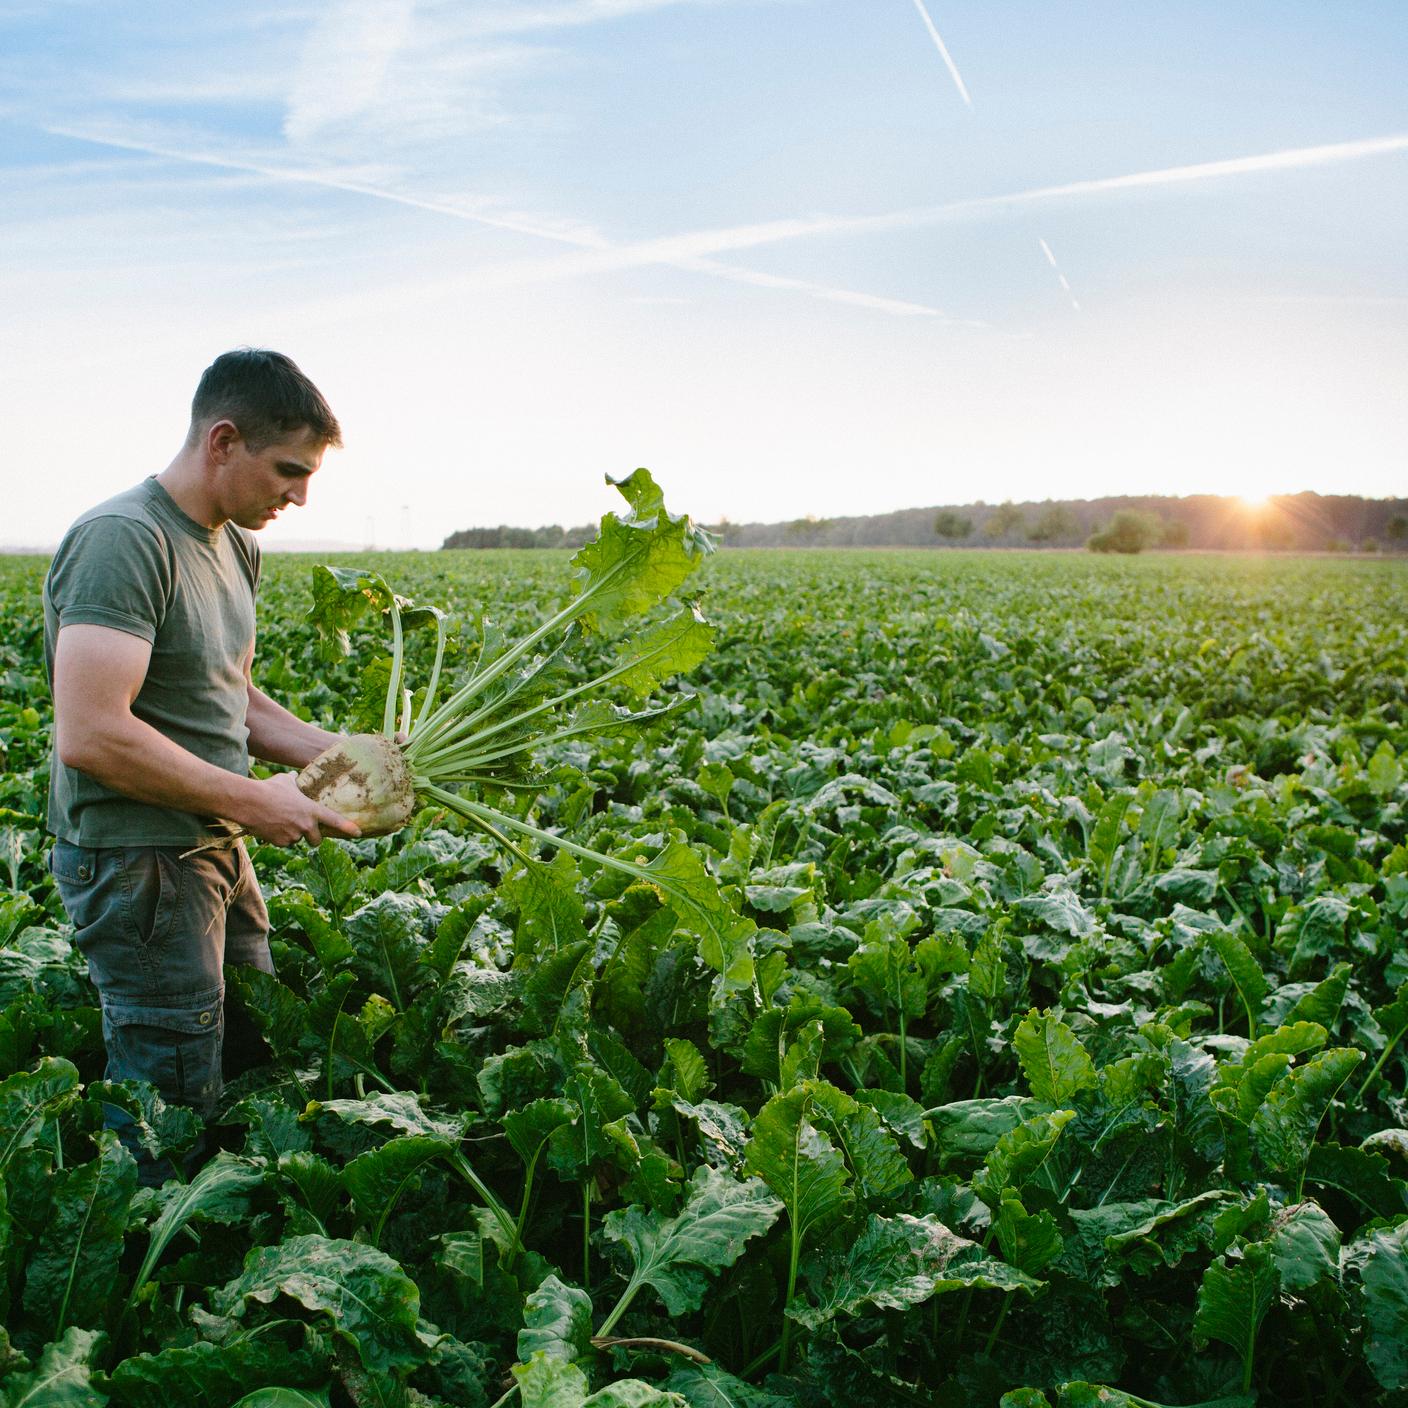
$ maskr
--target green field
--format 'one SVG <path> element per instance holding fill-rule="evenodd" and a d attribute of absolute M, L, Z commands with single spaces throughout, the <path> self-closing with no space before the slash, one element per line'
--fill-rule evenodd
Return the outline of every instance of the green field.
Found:
<path fill-rule="evenodd" d="M 0 558 L 0 1358 L 10 1403 L 224 1406 L 263 1386 L 302 1389 L 272 1404 L 775 1405 L 1391 1405 L 1408 1389 L 1408 563 L 1360 560 L 1059 554 L 799 551 L 716 555 L 689 583 L 719 634 L 712 656 L 675 685 L 695 700 L 652 732 L 561 745 L 538 760 L 549 781 L 514 814 L 596 851 L 635 859 L 687 841 L 748 935 L 731 969 L 662 891 L 586 861 L 524 866 L 450 813 L 427 811 L 397 837 L 252 852 L 272 912 L 278 981 L 229 976 L 264 1028 L 272 1062 L 228 1089 L 215 1158 L 189 1185 L 135 1192 L 132 1160 L 100 1126 L 103 1098 L 136 1112 L 153 1152 L 189 1149 L 196 1120 L 136 1089 L 103 1088 L 99 1013 L 47 872 L 42 820 L 49 740 L 35 559 Z M 344 729 L 358 716 L 359 670 L 386 648 L 379 629 L 330 665 L 308 624 L 310 558 L 266 557 L 256 682 L 306 717 Z M 451 609 L 453 630 L 477 642 L 483 613 L 517 636 L 565 599 L 566 553 L 368 554 L 398 592 Z M 433 643 L 422 631 L 410 651 L 422 679 Z"/>

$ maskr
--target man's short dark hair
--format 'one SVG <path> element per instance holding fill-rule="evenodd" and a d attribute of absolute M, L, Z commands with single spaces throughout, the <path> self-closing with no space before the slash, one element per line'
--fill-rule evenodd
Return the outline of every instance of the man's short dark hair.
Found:
<path fill-rule="evenodd" d="M 341 427 L 322 394 L 288 356 L 265 349 L 243 348 L 220 355 L 203 373 L 192 401 L 190 438 L 193 444 L 201 427 L 222 419 L 234 423 L 249 450 L 254 454 L 307 428 L 326 446 L 341 447 Z"/>

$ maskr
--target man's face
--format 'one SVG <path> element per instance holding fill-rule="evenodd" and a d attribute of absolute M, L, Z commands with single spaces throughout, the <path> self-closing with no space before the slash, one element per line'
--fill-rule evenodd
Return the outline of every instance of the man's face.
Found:
<path fill-rule="evenodd" d="M 327 445 L 306 429 L 283 441 L 272 444 L 252 454 L 240 437 L 230 443 L 222 475 L 222 507 L 226 518 L 247 529 L 257 530 L 267 526 L 288 505 L 302 505 L 306 502 L 309 480 L 320 466 Z"/>

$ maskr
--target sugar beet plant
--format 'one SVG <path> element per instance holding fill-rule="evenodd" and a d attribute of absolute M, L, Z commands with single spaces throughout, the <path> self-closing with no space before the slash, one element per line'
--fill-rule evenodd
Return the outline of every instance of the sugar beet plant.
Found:
<path fill-rule="evenodd" d="M 684 604 L 660 618 L 649 615 L 676 592 L 712 548 L 711 537 L 683 515 L 671 515 L 648 470 L 640 469 L 616 485 L 629 504 L 629 513 L 604 516 L 597 537 L 572 558 L 574 594 L 568 603 L 518 640 L 510 642 L 486 623 L 471 667 L 441 702 L 438 694 L 448 642 L 444 612 L 399 597 L 379 574 L 327 567 L 315 570 L 312 620 L 344 653 L 350 649 L 348 628 L 366 613 L 382 613 L 390 623 L 393 655 L 370 665 L 364 687 L 374 696 L 385 682 L 380 734 L 355 734 L 321 754 L 298 775 L 302 790 L 356 820 L 371 837 L 398 830 L 426 803 L 449 808 L 514 855 L 530 874 L 540 865 L 518 843 L 523 840 L 556 849 L 657 888 L 701 929 L 704 954 L 727 982 L 747 981 L 751 976 L 745 932 L 687 846 L 671 841 L 649 862 L 604 854 L 532 824 L 490 802 L 503 794 L 530 802 L 546 781 L 533 775 L 536 753 L 577 740 L 628 732 L 666 716 L 688 700 L 632 709 L 600 697 L 610 687 L 645 701 L 664 680 L 697 666 L 712 649 L 713 632 L 696 605 Z M 405 629 L 433 623 L 437 639 L 429 678 L 417 706 L 406 678 Z M 590 636 L 617 641 L 609 663 L 583 681 L 577 668 L 583 640 Z"/>

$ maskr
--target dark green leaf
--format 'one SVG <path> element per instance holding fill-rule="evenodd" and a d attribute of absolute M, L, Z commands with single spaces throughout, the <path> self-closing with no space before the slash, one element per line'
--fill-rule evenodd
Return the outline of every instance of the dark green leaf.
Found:
<path fill-rule="evenodd" d="M 1253 1037 L 1256 1018 L 1269 991 L 1269 983 L 1246 943 L 1235 933 L 1224 929 L 1208 934 L 1207 941 L 1215 950 L 1230 974 L 1240 999 L 1254 1027 L 1248 1034 Z"/>
<path fill-rule="evenodd" d="M 103 1408 L 107 1397 L 93 1387 L 91 1366 L 105 1338 L 101 1334 L 70 1326 L 59 1340 L 46 1346 L 32 1372 L 12 1375 L 4 1385 L 4 1408 Z"/>
<path fill-rule="evenodd" d="M 1279 1288 L 1279 1275 L 1268 1246 L 1259 1242 L 1245 1247 L 1240 1254 L 1228 1253 L 1208 1266 L 1199 1289 L 1193 1333 L 1204 1340 L 1217 1340 L 1230 1346 L 1244 1362 L 1250 1358 L 1262 1323 L 1275 1301 Z"/>
<path fill-rule="evenodd" d="M 375 1127 L 388 1127 L 401 1134 L 429 1136 L 456 1145 L 462 1135 L 468 1115 L 434 1114 L 424 1108 L 416 1095 L 408 1091 L 377 1093 L 367 1098 L 313 1102 L 308 1109 L 309 1116 L 321 1113 L 332 1114 L 343 1120 Z"/>
<path fill-rule="evenodd" d="M 189 1183 L 174 1190 L 151 1230 L 147 1251 L 130 1293 L 133 1300 L 154 1269 L 162 1253 L 180 1229 L 196 1217 L 225 1222 L 235 1221 L 247 1214 L 249 1193 L 263 1181 L 265 1171 L 257 1165 L 222 1150 L 208 1162 Z"/>
<path fill-rule="evenodd" d="M 1042 1110 L 1039 1101 L 1023 1096 L 1004 1097 L 954 1102 L 928 1110 L 925 1115 L 935 1127 L 937 1145 L 946 1162 L 975 1162 L 986 1158 L 1002 1137 Z"/>
<path fill-rule="evenodd" d="M 557 1128 L 574 1123 L 581 1114 L 579 1107 L 571 1101 L 559 1098 L 542 1098 L 504 1115 L 502 1122 L 510 1143 L 526 1166 L 532 1166 L 544 1145 Z"/>
<path fill-rule="evenodd" d="M 46 1121 L 56 1115 L 78 1098 L 79 1078 L 77 1069 L 70 1061 L 59 1058 L 44 1057 L 33 1071 L 17 1072 L 0 1083 L 0 1174 L 19 1150 L 33 1144 L 43 1129 Z"/>
<path fill-rule="evenodd" d="M 329 1408 L 329 1398 L 327 1390 L 313 1390 L 282 1387 L 268 1387 L 253 1391 L 238 1400 L 232 1408 Z"/>
<path fill-rule="evenodd" d="M 412 1135 L 392 1139 L 378 1148 L 366 1152 L 349 1161 L 342 1170 L 342 1183 L 351 1196 L 363 1223 L 370 1231 L 372 1245 L 379 1244 L 385 1223 L 396 1203 L 405 1192 L 418 1184 L 420 1171 L 427 1162 L 445 1155 L 451 1146 L 445 1140 L 426 1135 Z"/>
<path fill-rule="evenodd" d="M 820 1023 L 822 1038 L 820 1052 L 824 1060 L 835 1060 L 861 1038 L 861 1029 L 844 1008 L 826 1005 L 810 997 L 800 997 L 785 1007 L 773 1007 L 761 1013 L 753 1023 L 744 1045 L 741 1060 L 743 1070 L 776 1086 L 782 1083 L 782 1067 L 789 1048 L 801 1030 L 813 1023 Z"/>
<path fill-rule="evenodd" d="M 607 1126 L 634 1111 L 635 1105 L 630 1096 L 610 1074 L 588 1062 L 579 1062 L 564 1084 L 563 1098 L 575 1108 L 578 1117 L 573 1121 L 560 1123 L 548 1137 L 548 1164 L 566 1179 L 574 1181 L 613 1158 L 618 1145 L 607 1131 Z"/>
<path fill-rule="evenodd" d="M 369 1371 L 391 1374 L 422 1362 L 429 1351 L 417 1332 L 419 1295 L 415 1285 L 392 1258 L 364 1244 L 310 1235 L 290 1238 L 276 1246 L 253 1250 L 246 1259 L 244 1273 L 211 1296 L 214 1308 L 222 1313 L 241 1317 L 251 1302 L 269 1303 L 282 1294 L 310 1309 L 328 1316 L 335 1331 L 355 1347 L 362 1363 Z"/>
<path fill-rule="evenodd" d="M 98 1157 L 55 1176 L 51 1214 L 30 1260 L 25 1283 L 24 1307 L 47 1338 L 58 1338 L 67 1326 L 98 1327 L 105 1322 L 117 1277 L 132 1198 L 137 1186 L 137 1164 L 112 1132 L 106 1130 L 100 1135 Z"/>
<path fill-rule="evenodd" d="M 534 861 L 516 871 L 503 882 L 499 891 L 519 916 L 516 938 L 516 952 L 520 961 L 539 955 L 549 955 L 564 947 L 585 940 L 585 906 L 579 891 L 581 878 L 576 861 L 564 851 L 558 851 L 549 863 Z"/>
<path fill-rule="evenodd" d="M 589 1387 L 587 1377 L 577 1365 L 538 1349 L 527 1362 L 515 1365 L 512 1370 L 522 1408 L 582 1408 L 586 1401 Z"/>
<path fill-rule="evenodd" d="M 1035 1277 L 1062 1253 L 1063 1241 L 1053 1216 L 1044 1210 L 1030 1215 L 1016 1195 L 1005 1194 L 993 1225 L 1003 1260 L 1027 1274 Z"/>
<path fill-rule="evenodd" d="M 665 1389 L 680 1395 L 693 1408 L 790 1408 L 791 1400 L 753 1386 L 732 1375 L 714 1363 L 703 1365 L 691 1364 L 675 1369 L 665 1382 Z"/>
<path fill-rule="evenodd" d="M 1387 1390 L 1398 1390 L 1408 1385 L 1408 1222 L 1389 1229 L 1377 1229 L 1369 1234 L 1367 1254 L 1362 1264 L 1363 1300 L 1367 1337 L 1365 1356 L 1377 1380 Z"/>
<path fill-rule="evenodd" d="M 1280 1276 L 1281 1288 L 1288 1292 L 1302 1294 L 1320 1281 L 1337 1276 L 1340 1245 L 1340 1231 L 1325 1212 L 1314 1202 L 1306 1202 L 1278 1210 L 1272 1221 L 1272 1229 L 1268 1239 L 1272 1260 Z"/>
<path fill-rule="evenodd" d="M 854 1199 L 845 1162 L 833 1143 L 811 1122 L 814 1082 L 807 1082 L 770 1099 L 755 1118 L 746 1151 L 745 1168 L 763 1179 L 785 1206 L 799 1240 L 846 1214 Z"/>
<path fill-rule="evenodd" d="M 427 974 L 419 962 L 427 950 L 432 918 L 424 899 L 407 895 L 384 893 L 348 916 L 344 932 L 354 948 L 354 964 L 364 980 L 388 997 L 398 1011 L 406 1010 Z"/>
<path fill-rule="evenodd" d="M 326 1405 L 326 1393 L 320 1396 L 315 1386 L 326 1382 L 328 1368 L 325 1356 L 312 1349 L 290 1349 L 273 1336 L 233 1339 L 227 1345 L 203 1341 L 128 1357 L 115 1366 L 109 1380 L 116 1401 L 130 1408 L 167 1408 L 176 1403 L 185 1408 L 223 1408 L 237 1401 L 248 1405 L 260 1393 L 304 1396 L 284 1399 L 289 1408 L 312 1408 L 316 1404 Z"/>
<path fill-rule="evenodd" d="M 1097 1083 L 1094 1063 L 1076 1036 L 1054 1011 L 1041 1013 L 1033 1008 L 1017 1028 L 1013 1043 L 1034 1097 L 1047 1104 L 1066 1104 L 1075 1093 Z"/>
<path fill-rule="evenodd" d="M 972 1179 L 973 1190 L 994 1211 L 1000 1207 L 1004 1190 L 1011 1189 L 1018 1192 L 1037 1176 L 1053 1152 L 1064 1128 L 1075 1116 L 1071 1110 L 1060 1110 L 1037 1115 L 999 1137 L 985 1164 Z"/>
<path fill-rule="evenodd" d="M 1317 1130 L 1334 1096 L 1363 1058 L 1363 1053 L 1353 1048 L 1335 1048 L 1322 1053 L 1288 1075 L 1269 1092 L 1251 1120 L 1252 1137 L 1258 1152 L 1269 1169 L 1299 1177 L 1305 1169 Z"/>
<path fill-rule="evenodd" d="M 809 1264 L 806 1280 L 812 1297 L 809 1302 L 797 1301 L 787 1308 L 789 1316 L 810 1328 L 816 1328 L 840 1314 L 853 1314 L 865 1304 L 903 1310 L 921 1303 L 935 1294 L 967 1287 L 1005 1291 L 1035 1291 L 1040 1283 L 998 1260 L 983 1255 L 978 1245 L 953 1233 L 936 1218 L 900 1214 L 890 1219 L 872 1214 L 860 1235 L 843 1252 L 829 1254 Z"/>
<path fill-rule="evenodd" d="M 682 926 L 698 938 L 700 958 L 719 975 L 716 985 L 721 994 L 747 988 L 753 981 L 753 936 L 757 926 L 737 914 L 723 897 L 716 882 L 707 872 L 697 852 L 678 841 L 672 841 L 656 856 L 641 867 L 642 878 L 659 890 L 662 900 L 674 910 Z"/>
<path fill-rule="evenodd" d="M 585 1291 L 565 1284 L 555 1275 L 550 1275 L 525 1300 L 523 1326 L 517 1337 L 518 1360 L 528 1364 L 537 1352 L 553 1359 L 569 1363 L 589 1355 L 592 1332 L 592 1301 Z"/>

